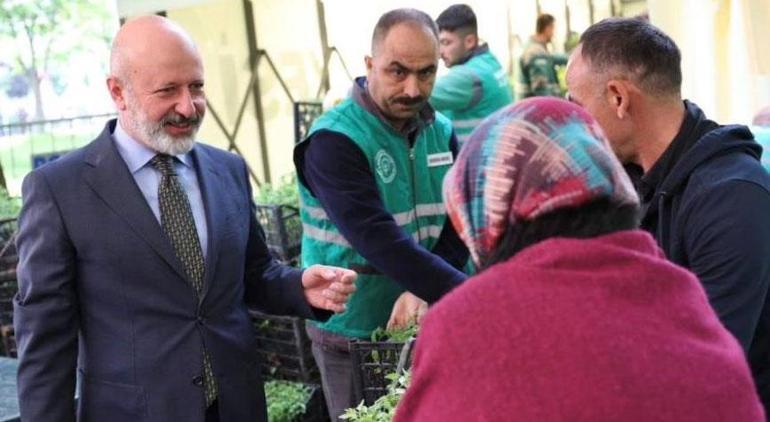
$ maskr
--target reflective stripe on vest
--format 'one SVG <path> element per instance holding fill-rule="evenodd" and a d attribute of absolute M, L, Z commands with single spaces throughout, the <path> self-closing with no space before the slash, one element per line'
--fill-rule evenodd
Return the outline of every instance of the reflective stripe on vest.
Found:
<path fill-rule="evenodd" d="M 453 121 L 453 127 L 456 129 L 473 129 L 479 125 L 484 119 L 482 118 L 476 118 L 474 119 L 466 119 L 460 120 L 460 119 Z"/>
<path fill-rule="evenodd" d="M 416 211 L 412 210 L 395 214 L 393 216 L 396 223 L 400 226 L 405 226 L 413 222 L 416 217 L 438 216 L 447 213 L 443 203 L 434 203 L 432 204 L 417 204 Z M 303 208 L 313 219 L 322 220 L 329 220 L 327 213 L 323 208 L 310 206 L 303 204 Z"/>

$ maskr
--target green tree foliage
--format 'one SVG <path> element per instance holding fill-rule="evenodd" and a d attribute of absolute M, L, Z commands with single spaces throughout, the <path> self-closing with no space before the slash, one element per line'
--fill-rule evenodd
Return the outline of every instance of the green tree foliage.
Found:
<path fill-rule="evenodd" d="M 282 177 L 278 184 L 274 185 L 266 183 L 262 185 L 255 196 L 255 203 L 263 205 L 288 205 L 297 208 L 299 207 L 299 195 L 296 175 L 293 173 Z"/>
<path fill-rule="evenodd" d="M 0 220 L 11 218 L 16 218 L 18 215 L 21 207 L 21 203 L 18 198 L 14 198 L 9 196 L 6 190 L 0 187 Z"/>
<path fill-rule="evenodd" d="M 110 16 L 105 7 L 105 2 L 98 0 L 0 0 L 0 36 L 5 38 L 15 47 L 3 53 L 5 60 L 11 60 L 16 72 L 25 76 L 34 94 L 36 106 L 35 120 L 44 120 L 44 100 L 40 85 L 43 78 L 52 73 L 57 65 L 65 65 L 73 54 L 96 50 L 101 51 L 108 45 L 114 24 L 110 22 Z"/>

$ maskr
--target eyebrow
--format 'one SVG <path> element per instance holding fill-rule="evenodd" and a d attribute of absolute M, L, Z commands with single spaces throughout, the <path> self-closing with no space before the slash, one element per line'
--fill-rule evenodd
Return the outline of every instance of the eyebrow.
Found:
<path fill-rule="evenodd" d="M 420 69 L 414 70 L 397 61 L 393 61 L 388 65 L 390 66 L 394 66 L 394 65 L 407 70 L 411 72 L 417 72 L 419 73 L 427 71 L 432 71 L 436 69 L 438 67 L 434 64 L 430 65 Z"/>
<path fill-rule="evenodd" d="M 171 82 L 171 81 L 160 84 L 157 88 L 154 89 L 157 91 L 162 90 L 168 88 L 173 88 L 182 85 L 184 86 L 194 84 L 204 84 L 204 80 L 202 79 L 194 79 L 194 80 L 184 83 L 181 84 L 177 82 Z"/>
<path fill-rule="evenodd" d="M 151 92 L 155 93 L 160 92 L 166 89 L 173 88 L 174 88 L 178 85 L 171 83 L 165 83 L 160 85 L 153 88 Z"/>

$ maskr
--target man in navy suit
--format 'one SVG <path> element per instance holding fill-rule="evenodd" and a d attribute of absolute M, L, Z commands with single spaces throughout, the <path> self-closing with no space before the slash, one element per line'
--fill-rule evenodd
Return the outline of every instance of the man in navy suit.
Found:
<path fill-rule="evenodd" d="M 253 421 L 266 419 L 265 402 L 247 305 L 272 313 L 323 319 L 343 310 L 348 296 L 354 291 L 355 272 L 317 265 L 303 271 L 280 265 L 270 257 L 255 215 L 246 165 L 240 157 L 193 141 L 205 111 L 202 61 L 189 35 L 168 20 L 153 15 L 127 22 L 115 37 L 111 58 L 111 74 L 106 82 L 119 114 L 91 144 L 29 174 L 23 184 L 24 205 L 19 222 L 19 292 L 15 300 L 15 324 L 19 354 L 18 388 L 23 421 Z M 77 411 L 74 402 L 76 377 L 80 383 Z"/>

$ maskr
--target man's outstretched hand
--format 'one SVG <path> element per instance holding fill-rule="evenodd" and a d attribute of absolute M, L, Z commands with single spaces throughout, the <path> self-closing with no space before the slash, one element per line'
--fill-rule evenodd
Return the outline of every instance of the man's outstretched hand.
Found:
<path fill-rule="evenodd" d="M 397 300 L 394 305 L 390 318 L 386 328 L 390 330 L 394 329 L 396 330 L 406 328 L 412 323 L 420 324 L 428 309 L 428 304 L 416 296 L 409 292 L 404 292 Z"/>
<path fill-rule="evenodd" d="M 354 271 L 337 267 L 324 266 L 320 265 L 313 265 L 304 271 L 302 277 L 302 282 L 305 296 L 309 304 L 314 307 L 340 313 L 345 311 L 345 305 L 349 297 L 356 289 L 354 282 L 358 276 Z"/>

